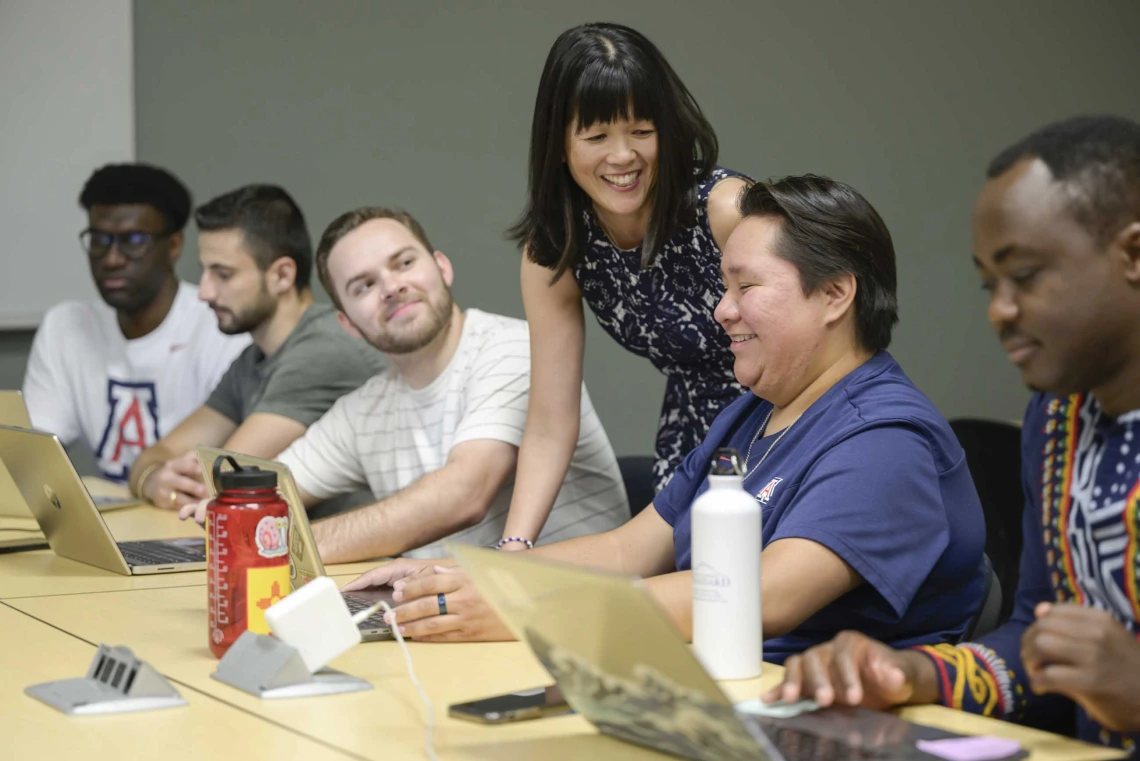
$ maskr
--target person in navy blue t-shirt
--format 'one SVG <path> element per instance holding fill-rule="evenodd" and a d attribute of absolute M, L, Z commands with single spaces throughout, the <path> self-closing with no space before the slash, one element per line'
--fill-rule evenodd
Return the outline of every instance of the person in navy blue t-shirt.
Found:
<path fill-rule="evenodd" d="M 752 442 L 774 406 L 750 393 L 731 405 L 715 421 L 703 444 L 689 455 L 668 486 L 653 500 L 657 513 L 673 527 L 676 570 L 690 570 L 691 505 L 708 488 L 707 473 L 714 449 L 729 445 L 743 454 L 751 447 L 743 486 L 761 502 L 764 547 L 764 594 L 781 582 L 772 575 L 804 571 L 802 562 L 784 569 L 779 557 L 785 552 L 803 552 L 829 566 L 847 565 L 850 588 L 802 621 L 785 620 L 781 614 L 795 615 L 786 602 L 763 595 L 766 661 L 779 662 L 850 627 L 897 645 L 954 642 L 962 636 L 983 595 L 984 576 L 979 570 L 986 532 L 980 504 L 960 446 L 945 419 L 915 387 L 889 353 L 880 351 L 829 389 L 788 427 Z M 789 579 L 787 588 L 821 597 L 834 593 L 811 572 L 801 585 Z M 801 539 L 782 548 L 775 543 Z"/>
<path fill-rule="evenodd" d="M 1011 620 L 976 641 L 894 650 L 858 633 L 846 633 L 787 662 L 786 680 L 766 699 L 814 697 L 821 703 L 864 704 L 879 708 L 906 703 L 932 703 L 1054 729 L 1075 723 L 1078 738 L 1140 753 L 1140 331 L 1140 124 L 1116 116 L 1076 117 L 1044 127 L 1003 151 L 991 163 L 973 213 L 974 264 L 990 299 L 988 317 L 1010 359 L 1036 394 L 1028 405 L 1022 430 L 1021 473 L 1026 495 L 1019 580 Z"/>
<path fill-rule="evenodd" d="M 685 635 L 691 632 L 690 512 L 716 447 L 735 446 L 745 455 L 746 486 L 763 505 L 762 610 L 766 658 L 777 662 L 852 626 L 899 644 L 952 642 L 962 635 L 981 602 L 984 584 L 984 517 L 962 451 L 946 422 L 885 351 L 897 318 L 895 259 L 889 231 L 871 205 L 850 186 L 821 177 L 805 176 L 752 186 L 741 198 L 742 221 L 728 240 L 720 265 L 726 290 L 715 310 L 715 318 L 731 338 L 735 377 L 752 391 L 725 409 L 655 502 L 619 529 L 541 547 L 531 552 L 542 557 L 647 577 L 647 587 Z M 346 589 L 394 583 L 402 605 L 395 611 L 409 636 L 432 640 L 502 639 L 511 637 L 461 572 L 427 573 L 407 579 L 426 566 L 417 561 L 399 560 L 367 573 Z"/>

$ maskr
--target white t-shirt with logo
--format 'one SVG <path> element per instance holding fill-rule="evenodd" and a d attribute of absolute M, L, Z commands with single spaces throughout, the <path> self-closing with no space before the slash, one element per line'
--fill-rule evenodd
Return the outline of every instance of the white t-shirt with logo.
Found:
<path fill-rule="evenodd" d="M 424 389 L 411 389 L 390 367 L 341 399 L 279 457 L 291 470 L 299 487 L 320 500 L 366 488 L 379 500 L 407 488 L 419 478 L 444 466 L 451 448 L 463 442 L 480 439 L 500 440 L 517 447 L 521 443 L 527 410 L 530 378 L 530 349 L 527 322 L 469 308 L 456 351 L 443 373 Z M 545 543 L 611 530 L 629 519 L 629 504 L 611 444 L 583 385 L 579 438 L 566 479 L 538 541 Z M 454 533 L 449 540 L 480 545 L 492 545 L 502 537 L 513 489 L 513 479 L 504 486 L 479 524 Z M 413 557 L 439 557 L 445 553 L 440 541 L 404 554 Z"/>
<path fill-rule="evenodd" d="M 250 340 L 249 335 L 227 336 L 218 330 L 216 318 L 207 305 L 198 300 L 196 286 L 182 282 L 167 317 L 153 332 L 131 341 L 122 336 L 115 309 L 101 301 L 67 301 L 49 310 L 36 334 L 22 390 L 34 428 L 54 433 L 66 444 L 84 438 L 93 451 L 102 476 L 124 482 L 136 457 L 203 404 L 225 371 Z"/>

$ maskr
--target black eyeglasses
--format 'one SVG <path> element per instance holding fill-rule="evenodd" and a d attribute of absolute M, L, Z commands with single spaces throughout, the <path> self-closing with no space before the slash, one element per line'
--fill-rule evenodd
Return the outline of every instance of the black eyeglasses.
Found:
<path fill-rule="evenodd" d="M 129 259 L 137 259 L 144 253 L 154 241 L 169 236 L 170 232 L 158 234 L 141 231 L 129 231 L 118 233 L 110 233 L 89 228 L 82 231 L 79 236 L 81 244 L 91 258 L 100 258 L 107 255 L 113 246 L 117 246 L 119 252 Z"/>

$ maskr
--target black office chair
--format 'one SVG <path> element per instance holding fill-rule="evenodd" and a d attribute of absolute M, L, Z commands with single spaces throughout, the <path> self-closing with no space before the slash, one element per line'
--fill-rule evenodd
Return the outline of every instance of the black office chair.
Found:
<path fill-rule="evenodd" d="M 986 523 L 986 553 L 999 583 L 1002 598 L 998 626 L 1009 618 L 1018 581 L 1020 556 L 1022 545 L 1022 515 L 1025 501 L 1020 472 L 1020 428 L 1009 423 L 976 419 L 959 419 L 949 422 L 965 452 L 967 464 L 974 481 L 981 502 Z"/>
<path fill-rule="evenodd" d="M 986 579 L 982 604 L 971 621 L 963 637 L 963 641 L 972 641 L 996 629 L 1006 619 L 1002 617 L 1003 603 L 1003 590 L 999 579 L 988 556 L 984 554 L 983 558 L 985 566 Z"/>
<path fill-rule="evenodd" d="M 653 469 L 655 458 L 651 456 L 623 456 L 618 458 L 618 463 L 624 485 L 629 499 L 631 518 L 635 516 L 653 501 L 655 494 L 654 488 Z"/>

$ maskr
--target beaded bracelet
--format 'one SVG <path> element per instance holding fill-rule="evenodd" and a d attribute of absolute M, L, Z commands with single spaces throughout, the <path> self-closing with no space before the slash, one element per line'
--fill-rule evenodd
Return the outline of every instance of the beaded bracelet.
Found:
<path fill-rule="evenodd" d="M 500 549 L 506 544 L 512 542 L 519 542 L 524 544 L 529 549 L 534 549 L 534 543 L 528 539 L 520 537 L 508 537 L 502 539 L 496 543 L 495 548 Z"/>

